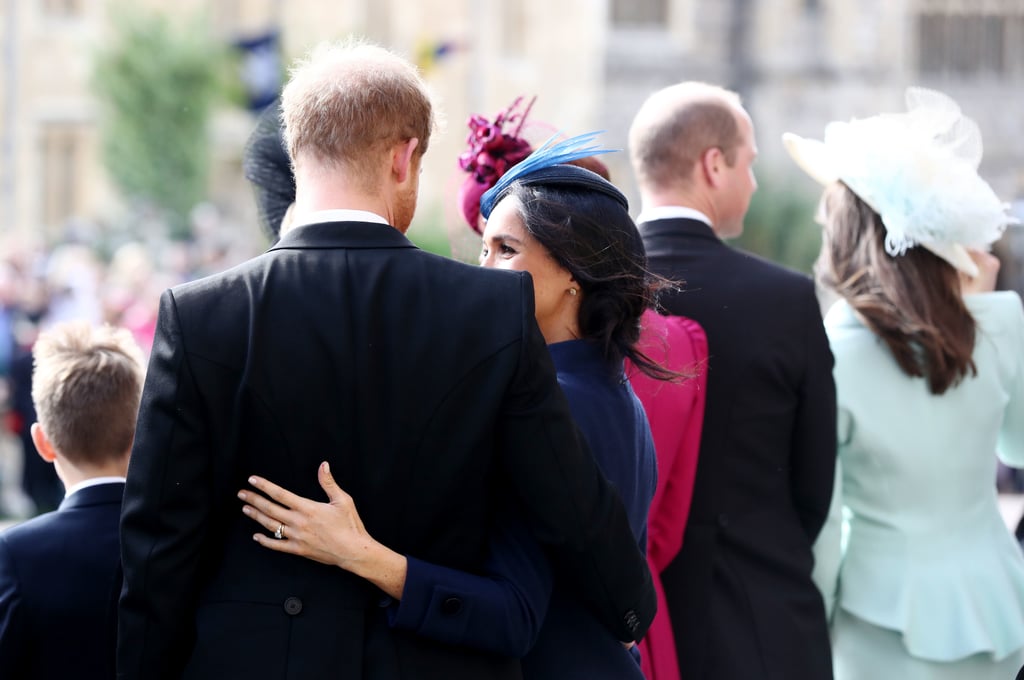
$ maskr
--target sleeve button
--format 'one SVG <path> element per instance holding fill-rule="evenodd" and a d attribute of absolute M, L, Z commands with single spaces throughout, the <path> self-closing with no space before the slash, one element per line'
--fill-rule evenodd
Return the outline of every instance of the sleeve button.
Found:
<path fill-rule="evenodd" d="M 460 599 L 455 597 L 449 597 L 442 602 L 441 609 L 442 613 L 448 616 L 455 616 L 462 610 L 462 603 Z"/>

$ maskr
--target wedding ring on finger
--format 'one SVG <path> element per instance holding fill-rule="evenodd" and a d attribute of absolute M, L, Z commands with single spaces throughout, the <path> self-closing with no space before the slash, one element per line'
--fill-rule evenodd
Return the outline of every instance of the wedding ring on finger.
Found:
<path fill-rule="evenodd" d="M 281 540 L 285 538 L 284 533 L 285 525 L 280 523 L 274 534 L 274 539 Z"/>

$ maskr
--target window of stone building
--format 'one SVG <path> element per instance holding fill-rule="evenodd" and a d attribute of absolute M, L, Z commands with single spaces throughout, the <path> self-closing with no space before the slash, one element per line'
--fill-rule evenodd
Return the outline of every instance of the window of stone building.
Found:
<path fill-rule="evenodd" d="M 78 169 L 82 165 L 84 125 L 76 122 L 45 122 L 40 125 L 39 143 L 41 202 L 40 214 L 45 227 L 58 227 L 80 212 L 78 203 L 80 174 Z"/>
<path fill-rule="evenodd" d="M 988 75 L 1000 77 L 1024 74 L 1024 9 L 1015 3 L 991 4 L 980 7 L 975 3 L 946 1 L 927 3 L 917 17 L 917 70 L 926 75 L 965 77 Z"/>
<path fill-rule="evenodd" d="M 668 5 L 667 0 L 612 0 L 612 23 L 617 26 L 632 27 L 664 26 L 668 20 Z"/>

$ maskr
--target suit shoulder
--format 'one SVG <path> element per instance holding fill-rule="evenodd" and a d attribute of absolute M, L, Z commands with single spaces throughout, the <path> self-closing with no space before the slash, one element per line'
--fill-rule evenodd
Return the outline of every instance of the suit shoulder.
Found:
<path fill-rule="evenodd" d="M 458 290 L 460 298 L 476 295 L 487 297 L 495 294 L 519 296 L 524 285 L 523 280 L 526 273 L 493 269 L 470 264 L 424 251 L 419 251 L 421 257 L 425 258 L 426 265 L 437 273 L 439 278 Z"/>
<path fill-rule="evenodd" d="M 737 256 L 742 258 L 746 266 L 752 272 L 767 279 L 771 279 L 789 283 L 800 286 L 813 286 L 813 282 L 810 276 L 753 253 L 738 249 L 733 249 Z"/>
<path fill-rule="evenodd" d="M 755 284 L 766 293 L 777 294 L 781 291 L 787 291 L 793 294 L 814 295 L 815 290 L 813 281 L 810 276 L 766 259 L 758 255 L 737 249 L 732 249 L 737 262 L 737 275 Z"/>
<path fill-rule="evenodd" d="M 212 289 L 221 289 L 243 279 L 248 279 L 256 275 L 264 269 L 268 260 L 268 254 L 265 253 L 223 271 L 208 275 L 175 285 L 169 289 L 175 299 L 183 299 L 199 295 Z"/>
<path fill-rule="evenodd" d="M 56 530 L 59 519 L 57 511 L 53 511 L 27 520 L 11 527 L 0 533 L 0 541 L 10 553 L 20 553 L 26 550 L 30 550 L 37 544 L 40 536 Z"/>

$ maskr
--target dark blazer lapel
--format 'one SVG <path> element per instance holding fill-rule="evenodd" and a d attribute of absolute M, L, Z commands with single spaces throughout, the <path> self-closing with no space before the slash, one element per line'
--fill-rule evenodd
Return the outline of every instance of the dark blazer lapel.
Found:
<path fill-rule="evenodd" d="M 121 504 L 125 486 L 123 482 L 111 482 L 83 488 L 63 500 L 58 509 L 62 511 L 104 504 Z"/>
<path fill-rule="evenodd" d="M 326 222 L 305 225 L 293 229 L 285 233 L 279 241 L 271 247 L 268 251 L 294 249 L 368 248 L 417 248 L 414 244 L 403 234 L 392 226 L 370 222 Z"/>

